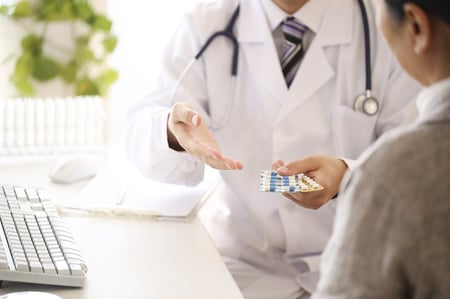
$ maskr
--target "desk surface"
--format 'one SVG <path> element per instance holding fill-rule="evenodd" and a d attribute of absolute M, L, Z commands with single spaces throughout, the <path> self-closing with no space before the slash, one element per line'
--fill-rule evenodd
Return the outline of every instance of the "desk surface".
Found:
<path fill-rule="evenodd" d="M 239 299 L 243 298 L 201 222 L 197 218 L 190 222 L 166 222 L 141 219 L 103 218 L 72 216 L 64 218 L 74 233 L 89 268 L 84 288 L 68 288 L 4 282 L 0 294 L 16 291 L 35 290 L 46 291 L 59 295 L 64 299 L 79 298 L 93 299 L 106 298 L 148 298 L 167 299 L 171 298 L 220 299 Z M 30 185 L 46 189 L 56 194 L 70 193 L 82 187 L 82 184 L 67 186 L 61 186 L 50 183 L 46 176 L 48 170 L 43 164 L 38 167 L 25 164 L 21 165 L 0 165 L 0 184 Z"/>

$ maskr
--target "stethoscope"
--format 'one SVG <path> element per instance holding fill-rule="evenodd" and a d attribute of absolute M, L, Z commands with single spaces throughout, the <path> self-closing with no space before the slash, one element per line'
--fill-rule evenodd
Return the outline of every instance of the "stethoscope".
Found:
<path fill-rule="evenodd" d="M 372 94 L 372 87 L 371 68 L 370 37 L 370 33 L 368 20 L 367 13 L 363 0 L 358 0 L 361 12 L 363 24 L 364 35 L 365 57 L 365 68 L 366 88 L 365 92 L 356 97 L 353 107 L 355 111 L 361 112 L 371 116 L 375 115 L 379 110 L 379 105 L 378 101 Z"/>
<path fill-rule="evenodd" d="M 228 122 L 232 106 L 233 105 L 235 96 L 234 96 L 236 81 L 238 66 L 238 59 L 239 47 L 237 39 L 233 33 L 233 29 L 240 11 L 240 6 L 238 5 L 231 17 L 229 21 L 224 30 L 218 31 L 212 34 L 207 40 L 197 53 L 186 66 L 183 70 L 176 83 L 172 93 L 172 102 L 174 101 L 177 91 L 183 80 L 194 64 L 203 54 L 214 40 L 218 37 L 222 36 L 228 39 L 232 43 L 233 47 L 232 59 L 231 66 L 231 86 L 227 89 L 228 93 L 233 93 L 233 95 L 228 94 L 229 101 L 226 101 L 226 106 L 223 117 L 219 125 L 209 124 L 210 128 L 215 130 L 219 130 L 224 128 Z"/>
<path fill-rule="evenodd" d="M 370 64 L 371 60 L 370 45 L 370 32 L 366 8 L 362 0 L 358 0 L 362 16 L 364 35 L 365 59 L 365 75 L 366 81 L 365 92 L 357 96 L 354 101 L 353 110 L 372 116 L 379 112 L 379 104 L 377 99 L 372 94 L 372 87 L 371 68 Z M 234 88 L 237 74 L 238 64 L 238 57 L 239 47 L 237 39 L 233 33 L 233 29 L 239 14 L 240 6 L 238 5 L 231 17 L 224 30 L 218 31 L 211 35 L 197 53 L 185 67 L 175 85 L 172 95 L 172 99 L 174 99 L 177 91 L 184 78 L 194 64 L 203 54 L 214 40 L 218 37 L 222 36 L 226 38 L 232 43 L 233 47 L 232 59 L 231 66 L 232 88 L 228 89 L 230 92 L 234 92 Z M 229 116 L 233 101 L 227 101 L 227 107 L 224 116 L 220 125 L 212 128 L 215 129 L 220 129 L 224 127 L 228 121 Z"/>

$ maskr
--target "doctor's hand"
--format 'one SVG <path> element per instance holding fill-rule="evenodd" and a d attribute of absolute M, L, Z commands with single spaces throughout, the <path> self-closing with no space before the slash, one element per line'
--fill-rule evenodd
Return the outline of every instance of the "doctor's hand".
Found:
<path fill-rule="evenodd" d="M 244 168 L 241 162 L 222 155 L 219 146 L 208 127 L 202 121 L 200 114 L 184 103 L 179 102 L 174 105 L 171 110 L 168 118 L 167 131 L 169 146 L 176 151 L 184 151 L 200 159 L 213 168 L 217 169 L 232 170 L 238 170 Z"/>
<path fill-rule="evenodd" d="M 286 164 L 280 160 L 272 163 L 272 169 L 277 171 L 281 175 L 292 175 L 300 173 L 303 173 L 311 177 L 324 187 L 324 190 L 311 192 L 283 193 L 284 196 L 298 204 L 306 208 L 317 209 L 325 204 L 336 195 L 337 195 L 341 181 L 348 167 L 344 161 L 327 155 L 315 155 L 313 156 L 309 156 L 302 159 L 290 162 Z"/>

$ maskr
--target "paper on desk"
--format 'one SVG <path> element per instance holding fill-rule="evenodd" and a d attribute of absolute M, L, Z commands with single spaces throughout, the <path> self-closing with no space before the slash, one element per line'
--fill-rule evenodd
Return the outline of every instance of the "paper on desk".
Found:
<path fill-rule="evenodd" d="M 102 209 L 129 210 L 146 212 L 153 211 L 159 218 L 174 219 L 181 219 L 190 217 L 194 213 L 196 213 L 198 209 L 219 182 L 218 176 L 214 174 L 205 175 L 206 179 L 195 187 L 160 183 L 149 180 L 128 168 L 128 171 L 106 168 L 81 190 L 72 203 L 67 205 L 69 207 L 75 207 L 85 209 Z"/>

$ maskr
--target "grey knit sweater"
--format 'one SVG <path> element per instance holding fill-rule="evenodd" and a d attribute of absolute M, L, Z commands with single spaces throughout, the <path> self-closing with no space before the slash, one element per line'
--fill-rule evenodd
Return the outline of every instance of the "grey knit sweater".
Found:
<path fill-rule="evenodd" d="M 312 298 L 316 299 L 333 298 L 383 298 L 412 298 L 419 299 L 450 298 L 450 78 L 425 90 L 420 94 L 418 104 L 420 115 L 418 120 L 413 126 L 393 132 L 380 140 L 365 154 L 359 167 L 347 175 L 342 187 L 342 196 L 339 202 L 334 231 L 323 257 L 320 280 L 317 291 Z"/>

